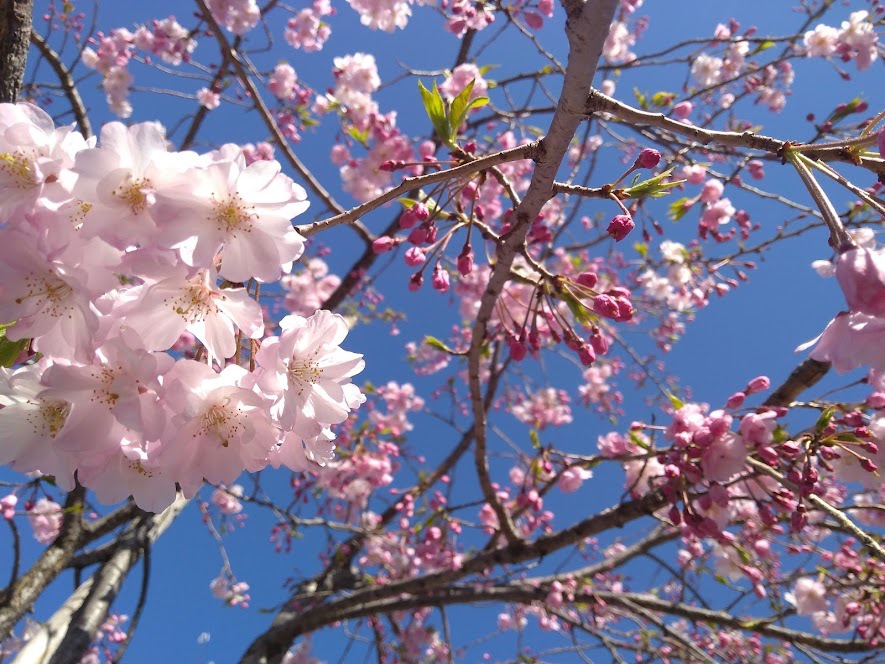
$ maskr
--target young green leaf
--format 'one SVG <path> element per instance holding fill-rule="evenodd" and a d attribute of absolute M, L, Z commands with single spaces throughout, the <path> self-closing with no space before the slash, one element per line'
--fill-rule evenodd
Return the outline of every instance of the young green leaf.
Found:
<path fill-rule="evenodd" d="M 449 143 L 451 138 L 447 116 L 444 103 L 435 81 L 434 81 L 432 91 L 428 90 L 420 81 L 418 83 L 425 109 L 437 133 L 444 142 Z"/>

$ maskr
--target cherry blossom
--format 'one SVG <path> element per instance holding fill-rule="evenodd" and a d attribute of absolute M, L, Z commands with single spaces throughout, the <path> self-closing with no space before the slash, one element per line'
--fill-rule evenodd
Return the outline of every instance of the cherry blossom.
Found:
<path fill-rule="evenodd" d="M 295 431 L 305 439 L 312 439 L 319 435 L 325 427 L 343 422 L 352 408 L 357 408 L 365 398 L 349 379 L 364 368 L 363 356 L 340 349 L 340 345 L 347 333 L 347 326 L 342 317 L 327 311 L 318 311 L 308 318 L 295 315 L 288 315 L 280 321 L 281 335 L 265 339 L 255 359 L 262 370 L 257 384 L 274 401 L 270 412 L 285 430 Z"/>

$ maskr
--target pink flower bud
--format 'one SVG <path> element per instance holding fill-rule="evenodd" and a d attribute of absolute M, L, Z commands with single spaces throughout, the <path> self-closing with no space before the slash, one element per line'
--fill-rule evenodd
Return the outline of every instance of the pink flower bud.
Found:
<path fill-rule="evenodd" d="M 405 229 L 409 229 L 413 227 L 418 221 L 418 217 L 412 209 L 404 210 L 399 219 L 399 224 L 400 228 Z"/>
<path fill-rule="evenodd" d="M 608 295 L 602 294 L 593 298 L 593 310 L 601 316 L 614 319 L 619 315 L 619 308 L 614 298 Z"/>
<path fill-rule="evenodd" d="M 404 254 L 405 263 L 411 267 L 418 266 L 425 262 L 426 258 L 424 249 L 417 247 L 410 247 Z"/>
<path fill-rule="evenodd" d="M 673 116 L 678 119 L 684 119 L 690 115 L 693 109 L 693 104 L 687 100 L 682 102 L 678 103 L 673 107 L 672 112 Z"/>
<path fill-rule="evenodd" d="M 577 276 L 575 280 L 577 284 L 589 289 L 593 289 L 598 282 L 598 277 L 596 273 L 591 271 L 584 271 Z"/>
<path fill-rule="evenodd" d="M 510 337 L 507 341 L 509 349 L 510 356 L 513 360 L 518 362 L 523 360 L 526 356 L 527 352 L 526 346 L 520 341 L 514 337 Z"/>
<path fill-rule="evenodd" d="M 419 245 L 424 244 L 428 237 L 428 229 L 423 225 L 417 226 L 412 229 L 407 239 L 408 242 L 415 245 Z"/>
<path fill-rule="evenodd" d="M 878 467 L 873 461 L 866 457 L 862 456 L 858 458 L 859 465 L 866 471 L 871 473 L 875 473 L 878 469 Z"/>
<path fill-rule="evenodd" d="M 579 360 L 583 366 L 590 366 L 595 359 L 595 352 L 592 346 L 588 344 L 583 344 L 579 347 L 578 352 Z"/>
<path fill-rule="evenodd" d="M 418 202 L 412 207 L 412 211 L 415 215 L 418 220 L 423 222 L 429 219 L 430 213 L 426 205 L 422 202 Z"/>
<path fill-rule="evenodd" d="M 443 270 L 437 262 L 432 277 L 432 285 L 434 289 L 442 293 L 444 293 L 448 291 L 450 283 L 449 275 L 447 271 Z"/>
<path fill-rule="evenodd" d="M 728 398 L 726 405 L 729 408 L 739 408 L 743 403 L 747 395 L 743 392 L 736 392 Z"/>
<path fill-rule="evenodd" d="M 640 153 L 635 162 L 635 165 L 641 168 L 653 169 L 657 166 L 661 159 L 661 155 L 659 151 L 649 148 L 644 148 Z"/>
<path fill-rule="evenodd" d="M 766 390 L 770 387 L 770 379 L 766 376 L 760 376 L 750 380 L 745 391 L 750 394 Z"/>
<path fill-rule="evenodd" d="M 597 329 L 591 336 L 589 341 L 598 355 L 603 355 L 607 353 L 609 346 L 608 342 L 605 336 Z"/>
<path fill-rule="evenodd" d="M 867 400 L 867 404 L 870 408 L 877 409 L 885 409 L 885 392 L 874 392 L 868 396 Z"/>
<path fill-rule="evenodd" d="M 396 239 L 388 236 L 381 236 L 373 241 L 372 247 L 375 254 L 379 254 L 387 252 L 393 249 L 398 243 Z"/>
<path fill-rule="evenodd" d="M 413 292 L 419 290 L 423 283 L 423 275 L 420 271 L 411 276 L 408 287 L 409 291 Z"/>
<path fill-rule="evenodd" d="M 616 241 L 621 241 L 635 228 L 635 224 L 629 215 L 616 215 L 611 221 L 607 229 L 608 234 Z"/>
<path fill-rule="evenodd" d="M 474 255 L 471 246 L 466 242 L 461 252 L 457 258 L 457 266 L 459 273 L 463 276 L 467 276 L 472 272 L 474 264 Z"/>

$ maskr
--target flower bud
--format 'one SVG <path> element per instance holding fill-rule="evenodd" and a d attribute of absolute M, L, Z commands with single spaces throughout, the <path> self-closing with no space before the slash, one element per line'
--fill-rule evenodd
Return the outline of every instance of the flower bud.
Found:
<path fill-rule="evenodd" d="M 591 271 L 585 271 L 576 276 L 575 282 L 579 285 L 592 290 L 598 282 L 598 277 L 596 273 Z"/>
<path fill-rule="evenodd" d="M 373 241 L 372 245 L 373 251 L 376 254 L 386 253 L 394 248 L 399 243 L 395 238 L 387 236 L 381 236 Z"/>
<path fill-rule="evenodd" d="M 661 155 L 659 151 L 649 148 L 644 148 L 640 153 L 636 160 L 635 165 L 641 168 L 652 169 L 657 166 L 661 159 Z"/>
<path fill-rule="evenodd" d="M 411 247 L 405 252 L 404 257 L 406 264 L 412 267 L 420 265 L 425 262 L 426 258 L 424 250 L 419 247 Z"/>
<path fill-rule="evenodd" d="M 750 394 L 761 391 L 766 390 L 770 387 L 770 381 L 768 377 L 764 376 L 760 376 L 751 380 L 747 385 L 746 392 Z"/>
<path fill-rule="evenodd" d="M 608 234 L 616 241 L 618 242 L 622 240 L 635 228 L 635 224 L 629 215 L 616 215 L 611 221 L 607 229 Z"/>
<path fill-rule="evenodd" d="M 467 276 L 472 272 L 474 264 L 474 255 L 471 246 L 466 242 L 461 252 L 457 258 L 457 266 L 459 273 L 463 276 Z"/>
<path fill-rule="evenodd" d="M 422 222 L 428 220 L 430 216 L 430 213 L 425 203 L 419 202 L 412 207 L 412 211 L 415 215 L 418 220 Z"/>
<path fill-rule="evenodd" d="M 432 285 L 434 289 L 442 293 L 444 293 L 448 291 L 450 283 L 449 275 L 447 271 L 443 270 L 437 262 L 432 277 Z"/>

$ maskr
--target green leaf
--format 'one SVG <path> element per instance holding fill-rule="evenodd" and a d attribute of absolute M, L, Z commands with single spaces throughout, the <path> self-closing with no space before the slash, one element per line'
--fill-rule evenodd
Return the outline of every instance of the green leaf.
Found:
<path fill-rule="evenodd" d="M 634 87 L 633 91 L 639 106 L 644 109 L 648 109 L 647 96 L 639 90 L 639 88 Z"/>
<path fill-rule="evenodd" d="M 434 80 L 432 92 L 424 87 L 422 81 L 418 83 L 425 109 L 437 133 L 444 142 L 449 143 L 451 139 L 444 101 Z"/>
<path fill-rule="evenodd" d="M 682 408 L 685 404 L 673 393 L 667 390 L 667 396 L 674 408 L 674 409 L 678 410 Z"/>
<path fill-rule="evenodd" d="M 817 432 L 822 433 L 828 427 L 836 412 L 836 408 L 831 406 L 825 409 L 821 414 L 815 426 Z"/>
<path fill-rule="evenodd" d="M 683 217 L 691 208 L 693 204 L 691 199 L 687 197 L 683 197 L 669 204 L 668 215 L 671 220 L 677 221 Z"/>
<path fill-rule="evenodd" d="M 450 348 L 444 343 L 440 340 L 434 337 L 430 336 L 425 336 L 424 343 L 433 348 L 442 352 L 452 355 L 459 355 L 461 354 Z"/>
<path fill-rule="evenodd" d="M 759 44 L 749 55 L 755 55 L 771 48 L 777 44 L 773 41 L 767 40 Z"/>
<path fill-rule="evenodd" d="M 585 305 L 572 294 L 564 289 L 561 294 L 561 298 L 566 304 L 577 321 L 583 325 L 592 323 L 596 320 Z"/>
<path fill-rule="evenodd" d="M 652 106 L 660 108 L 670 106 L 677 95 L 670 92 L 660 91 L 652 95 L 651 100 Z"/>
<path fill-rule="evenodd" d="M 646 257 L 648 252 L 648 248 L 647 244 L 638 242 L 633 245 L 633 247 L 642 258 Z"/>
<path fill-rule="evenodd" d="M 347 130 L 348 135 L 355 140 L 365 147 L 368 147 L 369 130 L 368 128 L 361 130 L 354 126 L 350 126 Z"/>
<path fill-rule="evenodd" d="M 670 168 L 651 178 L 637 183 L 630 187 L 623 190 L 627 197 L 639 199 L 651 197 L 656 198 L 664 196 L 668 194 L 670 189 L 684 183 L 686 180 L 679 180 L 668 182 L 664 182 L 672 173 L 674 169 Z"/>
<path fill-rule="evenodd" d="M 11 367 L 19 356 L 27 347 L 30 339 L 23 339 L 15 341 L 9 340 L 5 335 L 5 326 L 0 339 L 0 366 L 7 367 Z"/>
<path fill-rule="evenodd" d="M 475 79 L 472 79 L 456 97 L 451 103 L 449 111 L 449 120 L 450 136 L 455 136 L 463 121 L 464 116 L 468 110 L 468 105 L 473 88 L 475 84 Z"/>

